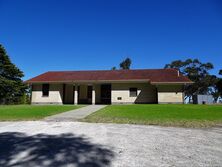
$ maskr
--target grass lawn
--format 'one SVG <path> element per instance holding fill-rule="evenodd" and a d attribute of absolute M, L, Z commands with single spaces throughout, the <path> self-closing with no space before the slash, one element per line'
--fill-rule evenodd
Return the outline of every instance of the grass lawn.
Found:
<path fill-rule="evenodd" d="M 111 105 L 104 108 L 86 117 L 83 121 L 91 122 L 114 123 L 119 123 L 142 124 L 156 125 L 167 126 L 172 126 L 193 127 L 207 127 L 214 126 L 217 124 L 222 124 L 222 105 L 194 105 L 188 104 L 190 105 L 164 104 L 148 104 L 144 105 Z"/>
<path fill-rule="evenodd" d="M 0 121 L 13 120 L 35 120 L 43 118 L 47 116 L 48 116 L 60 113 L 71 110 L 76 109 L 81 107 L 83 106 L 77 105 L 79 106 L 73 105 L 0 105 Z"/>

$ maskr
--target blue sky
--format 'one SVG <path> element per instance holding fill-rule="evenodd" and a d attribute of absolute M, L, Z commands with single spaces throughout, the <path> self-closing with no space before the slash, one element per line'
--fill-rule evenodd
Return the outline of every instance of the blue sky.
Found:
<path fill-rule="evenodd" d="M 132 68 L 138 69 L 143 68 L 162 68 L 165 64 L 178 59 L 197 58 L 204 62 L 212 62 L 216 68 L 211 72 L 216 75 L 222 67 L 222 1 L 218 0 L 143 0 L 59 0 L 0 0 L 1 21 L 0 24 L 0 43 L 4 45 L 13 62 L 25 73 L 24 80 L 44 72 L 52 70 L 92 70 L 109 69 L 114 66 L 118 66 L 121 61 L 126 57 L 130 57 L 133 61 Z"/>

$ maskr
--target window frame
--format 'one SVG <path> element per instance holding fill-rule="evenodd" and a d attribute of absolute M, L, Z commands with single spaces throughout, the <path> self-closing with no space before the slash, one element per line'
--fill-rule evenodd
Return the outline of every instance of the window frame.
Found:
<path fill-rule="evenodd" d="M 49 95 L 49 89 L 50 85 L 48 84 L 42 84 L 42 97 L 48 97 Z"/>
<path fill-rule="evenodd" d="M 138 95 L 138 88 L 134 87 L 130 87 L 132 88 L 129 88 L 129 97 L 137 97 Z"/>

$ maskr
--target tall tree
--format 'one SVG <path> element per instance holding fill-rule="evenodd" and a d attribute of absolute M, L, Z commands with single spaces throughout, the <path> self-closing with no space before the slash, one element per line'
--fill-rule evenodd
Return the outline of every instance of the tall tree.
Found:
<path fill-rule="evenodd" d="M 209 70 L 213 69 L 213 64 L 209 63 L 203 63 L 201 62 L 197 59 L 188 59 L 184 61 L 178 60 L 177 60 L 165 65 L 165 68 L 174 68 L 180 71 L 183 75 L 187 76 L 190 80 L 194 82 L 194 84 L 185 86 L 185 94 L 187 97 L 191 97 L 194 94 L 204 94 L 209 92 L 210 91 L 210 87 L 214 86 L 216 82 L 217 77 L 209 74 Z"/>
<path fill-rule="evenodd" d="M 0 102 L 1 104 L 20 103 L 21 97 L 24 95 L 26 87 L 23 83 L 22 79 L 20 79 L 24 76 L 22 71 L 12 63 L 3 46 L 0 43 Z"/>
<path fill-rule="evenodd" d="M 120 66 L 120 69 L 130 69 L 130 67 L 132 62 L 130 58 L 127 58 L 121 62 L 119 66 Z"/>

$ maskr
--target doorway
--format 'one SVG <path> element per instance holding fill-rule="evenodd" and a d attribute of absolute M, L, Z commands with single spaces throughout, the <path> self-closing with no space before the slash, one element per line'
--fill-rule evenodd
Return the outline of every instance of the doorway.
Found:
<path fill-rule="evenodd" d="M 63 104 L 74 104 L 74 86 L 71 84 L 63 84 Z"/>
<path fill-rule="evenodd" d="M 78 86 L 78 104 L 92 104 L 92 90 L 93 90 L 92 86 L 88 85 L 82 85 Z"/>
<path fill-rule="evenodd" d="M 111 84 L 102 84 L 101 87 L 101 103 L 104 104 L 111 104 Z"/>

